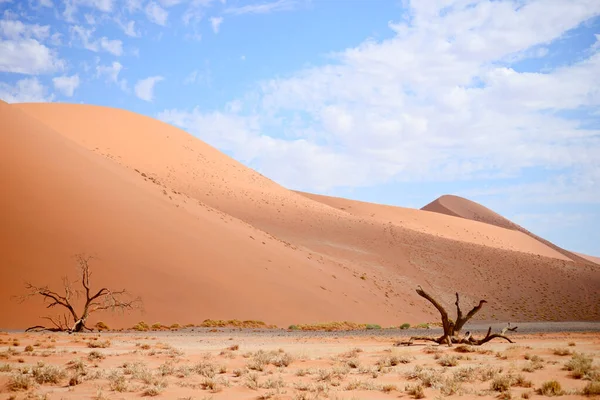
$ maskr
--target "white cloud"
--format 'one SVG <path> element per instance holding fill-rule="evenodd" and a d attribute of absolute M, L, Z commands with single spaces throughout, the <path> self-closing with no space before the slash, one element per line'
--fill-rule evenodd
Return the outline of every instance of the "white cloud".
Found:
<path fill-rule="evenodd" d="M 50 26 L 48 25 L 41 26 L 37 24 L 25 24 L 19 20 L 2 19 L 0 22 L 0 36 L 9 39 L 34 38 L 40 40 L 44 40 L 50 36 Z"/>
<path fill-rule="evenodd" d="M 78 25 L 70 27 L 72 37 L 78 38 L 84 48 L 94 52 L 98 52 L 101 49 L 110 53 L 116 56 L 122 55 L 123 51 L 123 45 L 121 40 L 116 39 L 112 40 L 105 37 L 95 40 L 93 38 L 94 28 L 87 29 Z"/>
<path fill-rule="evenodd" d="M 16 40 L 0 40 L 0 72 L 8 72 L 26 74 L 37 74 L 57 71 L 63 69 L 65 65 L 64 61 L 58 58 L 57 53 L 34 39 L 18 39 Z"/>
<path fill-rule="evenodd" d="M 43 86 L 37 78 L 33 77 L 34 78 L 26 78 L 19 80 L 13 85 L 8 84 L 4 82 L 0 82 L 0 99 L 9 103 L 34 102 L 49 102 L 53 100 L 53 95 L 47 95 L 47 90 L 45 86 Z"/>
<path fill-rule="evenodd" d="M 297 6 L 299 2 L 295 0 L 279 0 L 271 2 L 259 3 L 227 8 L 225 12 L 229 14 L 239 15 L 246 14 L 263 14 L 282 11 L 286 11 L 293 10 Z"/>
<path fill-rule="evenodd" d="M 86 21 L 89 25 L 94 25 L 96 24 L 96 20 L 94 15 L 90 14 L 85 14 L 84 17 Z"/>
<path fill-rule="evenodd" d="M 123 68 L 122 64 L 116 61 L 111 64 L 106 66 L 102 65 L 96 65 L 96 78 L 105 77 L 107 82 L 114 83 L 118 85 L 123 91 L 128 91 L 127 82 L 124 78 L 119 80 L 119 75 Z"/>
<path fill-rule="evenodd" d="M 220 27 L 221 23 L 222 25 L 223 19 L 222 17 L 211 17 L 210 20 L 211 25 L 212 29 L 215 34 L 219 32 Z"/>
<path fill-rule="evenodd" d="M 104 13 L 109 13 L 113 11 L 114 7 L 114 0 L 62 0 L 64 5 L 64 9 L 62 14 L 66 21 L 72 23 L 76 23 L 75 15 L 78 11 L 79 7 L 83 7 L 90 8 L 100 11 Z M 94 19 L 90 13 L 84 16 L 88 22 L 92 24 Z"/>
<path fill-rule="evenodd" d="M 118 19 L 117 23 L 121 28 L 126 35 L 132 37 L 139 37 L 140 33 L 136 31 L 135 26 L 135 21 L 131 20 L 125 23 Z"/>
<path fill-rule="evenodd" d="M 337 61 L 329 65 L 302 70 L 288 77 L 261 82 L 256 89 L 240 99 L 235 111 L 165 110 L 159 117 L 184 128 L 258 169 L 283 184 L 294 188 L 323 190 L 344 186 L 368 186 L 391 181 L 452 181 L 517 175 L 526 168 L 564 169 L 579 172 L 589 178 L 600 161 L 599 130 L 581 128 L 579 121 L 561 116 L 553 111 L 586 107 L 598 110 L 600 106 L 600 54 L 592 53 L 572 64 L 541 73 L 518 72 L 505 65 L 512 60 L 547 56 L 547 45 L 584 21 L 600 14 L 600 2 L 583 0 L 568 2 L 533 2 L 529 3 L 474 1 L 412 2 L 410 24 L 403 22 L 389 25 L 395 33 L 393 38 L 379 42 L 372 40 L 333 55 Z M 245 6 L 229 13 L 266 12 L 272 8 Z M 596 194 L 591 186 L 582 187 L 581 196 Z"/>
<path fill-rule="evenodd" d="M 155 2 L 151 0 L 151 2 L 147 4 L 145 10 L 147 18 L 152 22 L 158 25 L 165 26 L 168 18 L 168 12 Z"/>
<path fill-rule="evenodd" d="M 149 77 L 145 79 L 139 80 L 136 84 L 134 90 L 137 97 L 143 100 L 150 102 L 153 100 L 154 94 L 153 92 L 155 84 L 165 79 L 160 76 L 152 76 L 154 77 Z"/>
<path fill-rule="evenodd" d="M 116 56 L 118 56 L 122 55 L 123 51 L 122 41 L 120 40 L 111 40 L 105 37 L 102 37 L 99 42 L 100 43 L 100 47 L 110 53 Z"/>
<path fill-rule="evenodd" d="M 79 86 L 80 82 L 79 76 L 77 74 L 70 76 L 62 76 L 53 78 L 53 82 L 55 89 L 61 92 L 68 97 L 72 97 L 76 88 Z"/>
<path fill-rule="evenodd" d="M 52 8 L 54 5 L 52 0 L 39 0 L 39 4 L 44 7 Z"/>
<path fill-rule="evenodd" d="M 141 10 L 142 6 L 142 0 L 125 0 L 125 8 L 126 8 L 128 12 L 133 13 L 139 10 Z"/>
<path fill-rule="evenodd" d="M 210 86 L 211 82 L 211 72 L 207 63 L 203 70 L 195 70 L 186 76 L 183 83 L 187 85 L 196 84 L 200 84 Z"/>

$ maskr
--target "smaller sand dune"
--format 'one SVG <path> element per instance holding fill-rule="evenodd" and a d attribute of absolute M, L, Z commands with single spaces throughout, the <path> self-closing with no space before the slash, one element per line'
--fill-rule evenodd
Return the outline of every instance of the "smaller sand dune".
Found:
<path fill-rule="evenodd" d="M 428 213 L 414 209 L 363 202 L 340 198 L 297 192 L 311 199 L 360 217 L 376 219 L 385 223 L 392 223 L 416 231 L 439 237 L 500 249 L 516 251 L 564 260 L 570 260 L 568 257 L 527 235 L 515 229 L 507 229 L 503 226 L 465 218 L 458 218 L 450 212 L 446 213 Z M 481 215 L 485 221 L 489 220 L 488 215 L 477 208 L 486 209 L 474 202 L 470 208 L 464 207 L 460 211 L 470 215 Z M 502 217 L 498 215 L 498 220 L 501 224 Z M 512 222 L 506 220 L 505 226 Z"/>
<path fill-rule="evenodd" d="M 556 252 L 561 254 L 565 259 L 589 264 L 591 262 L 600 265 L 599 260 L 592 257 L 579 255 L 564 249 L 536 235 L 524 228 L 486 207 L 473 201 L 454 195 L 444 195 L 421 208 L 421 210 L 459 217 L 464 219 L 477 221 L 504 228 L 521 232 L 530 237 L 543 244 Z"/>

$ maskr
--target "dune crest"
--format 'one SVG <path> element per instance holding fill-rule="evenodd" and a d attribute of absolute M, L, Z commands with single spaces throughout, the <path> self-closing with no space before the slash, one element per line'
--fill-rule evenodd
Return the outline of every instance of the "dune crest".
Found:
<path fill-rule="evenodd" d="M 486 207 L 470 200 L 454 195 L 444 195 L 421 208 L 421 210 L 459 217 L 464 219 L 477 221 L 496 226 L 520 232 L 532 238 L 559 253 L 567 259 L 585 263 L 590 261 L 600 266 L 600 263 L 594 257 L 584 256 L 564 249 L 536 235 Z"/>

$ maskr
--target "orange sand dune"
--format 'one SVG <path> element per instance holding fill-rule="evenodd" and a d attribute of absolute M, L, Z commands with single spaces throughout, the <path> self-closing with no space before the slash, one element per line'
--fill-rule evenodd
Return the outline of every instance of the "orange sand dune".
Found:
<path fill-rule="evenodd" d="M 37 301 L 18 305 L 10 296 L 22 294 L 25 280 L 40 284 L 59 285 L 61 274 L 75 274 L 72 254 L 79 252 L 97 253 L 94 281 L 118 288 L 125 287 L 143 296 L 147 315 L 134 314 L 116 320 L 129 325 L 143 318 L 149 322 L 178 323 L 199 322 L 206 318 L 260 319 L 279 324 L 337 319 L 374 320 L 391 323 L 393 310 L 369 294 L 369 287 L 342 268 L 310 259 L 305 252 L 291 248 L 261 231 L 190 198 L 145 180 L 138 174 L 76 144 L 16 107 L 1 103 L 0 112 L 3 128 L 0 137 L 0 185 L 3 189 L 0 204 L 1 213 L 0 238 L 2 245 L 0 291 L 3 305 L 0 309 L 0 325 L 4 328 L 24 327 L 37 322 L 36 317 L 45 313 Z M 356 301 L 351 308 L 347 307 L 347 296 Z"/>
<path fill-rule="evenodd" d="M 374 218 L 384 223 L 389 223 L 436 236 L 485 246 L 522 252 L 566 260 L 570 259 L 536 240 L 520 232 L 505 229 L 465 219 L 458 219 L 444 215 L 425 213 L 419 210 L 407 208 L 368 203 L 340 198 L 298 192 L 305 196 L 338 209 L 344 210 L 355 216 Z"/>
<path fill-rule="evenodd" d="M 532 233 L 495 212 L 484 206 L 464 198 L 452 195 L 444 195 L 423 207 L 420 209 L 423 210 L 459 217 L 464 219 L 477 221 L 496 226 L 516 231 L 521 232 L 561 254 L 568 259 L 585 263 L 590 261 L 599 265 L 599 261 L 561 248 L 550 242 Z"/>
<path fill-rule="evenodd" d="M 348 201 L 289 191 L 183 131 L 150 118 L 114 108 L 66 104 L 2 104 L 2 120 L 18 119 L 2 137 L 2 146 L 13 158 L 2 159 L 3 171 L 12 171 L 0 182 L 10 195 L 2 200 L 9 224 L 0 228 L 1 238 L 11 251 L 0 257 L 0 264 L 8 271 L 0 289 L 16 294 L 23 278 L 48 276 L 46 265 L 65 272 L 70 253 L 84 251 L 98 253 L 104 274 L 97 278 L 121 283 L 146 298 L 147 322 L 194 322 L 207 318 L 254 318 L 281 325 L 342 319 L 386 325 L 437 319 L 434 310 L 413 291 L 418 283 L 438 294 L 446 304 L 453 305 L 454 290 L 461 292 L 467 305 L 486 297 L 489 306 L 480 313 L 481 319 L 564 320 L 600 320 L 600 270 L 589 263 L 569 261 L 562 253 L 525 235 L 485 224 L 427 212 Z M 11 304 L 0 312 L 0 325 L 22 326 L 31 319 L 22 313 L 33 310 Z M 37 135 L 52 144 L 38 144 Z M 141 317 L 115 320 L 127 323 Z"/>

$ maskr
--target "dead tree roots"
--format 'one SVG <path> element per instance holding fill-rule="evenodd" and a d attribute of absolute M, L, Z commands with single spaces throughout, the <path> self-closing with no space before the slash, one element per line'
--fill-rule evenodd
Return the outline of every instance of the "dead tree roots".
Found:
<path fill-rule="evenodd" d="M 435 342 L 439 344 L 446 344 L 451 347 L 454 344 L 465 344 L 478 346 L 486 343 L 496 338 L 505 340 L 511 343 L 515 343 L 505 335 L 506 331 L 515 331 L 518 327 L 510 327 L 510 324 L 499 333 L 492 334 L 490 326 L 485 337 L 478 339 L 474 338 L 469 331 L 464 335 L 459 334 L 463 327 L 483 306 L 488 301 L 482 300 L 464 316 L 459 304 L 459 294 L 456 292 L 456 299 L 455 303 L 457 316 L 455 321 L 450 318 L 446 309 L 420 286 L 416 291 L 422 297 L 429 301 L 440 313 L 442 322 L 443 334 L 438 338 L 426 336 L 413 336 L 406 342 L 400 342 L 396 344 L 411 345 L 415 340 Z"/>

